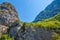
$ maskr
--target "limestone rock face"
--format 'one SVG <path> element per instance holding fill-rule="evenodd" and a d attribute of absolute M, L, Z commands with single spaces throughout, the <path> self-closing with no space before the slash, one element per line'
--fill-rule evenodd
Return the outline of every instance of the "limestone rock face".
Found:
<path fill-rule="evenodd" d="M 14 7 L 10 4 L 6 2 L 2 3 L 4 4 L 0 4 L 0 24 L 1 24 L 5 25 L 10 26 L 17 21 L 18 21 L 18 17 L 17 12 L 16 12 Z"/>
<path fill-rule="evenodd" d="M 0 4 L 0 32 L 1 36 L 0 34 L 1 37 L 2 33 L 8 33 L 7 29 L 10 29 L 9 32 L 10 33 L 11 33 L 10 30 L 11 30 L 10 27 L 16 28 L 14 27 L 18 26 L 19 27 L 20 26 L 19 21 L 19 19 L 16 11 L 14 5 L 13 7 L 10 3 L 6 2 L 2 2 L 4 3 Z M 14 32 L 14 31 L 13 30 L 13 32 Z"/>

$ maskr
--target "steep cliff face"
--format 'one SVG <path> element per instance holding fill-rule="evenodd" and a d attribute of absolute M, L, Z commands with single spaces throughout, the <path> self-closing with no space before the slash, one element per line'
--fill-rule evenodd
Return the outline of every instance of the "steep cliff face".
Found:
<path fill-rule="evenodd" d="M 8 29 L 11 27 L 19 26 L 20 24 L 19 23 L 19 19 L 16 11 L 14 7 L 15 6 L 13 6 L 9 3 L 7 2 L 3 2 L 5 3 L 0 4 L 0 34 L 5 33 L 7 32 L 7 28 Z"/>
<path fill-rule="evenodd" d="M 14 7 L 10 4 L 6 2 L 2 4 L 0 4 L 0 24 L 6 25 L 9 26 L 7 25 L 11 26 L 14 22 L 18 21 L 18 17 L 17 12 L 16 12 Z"/>
<path fill-rule="evenodd" d="M 60 0 L 54 0 L 51 4 L 46 7 L 43 11 L 38 14 L 34 21 L 34 22 L 41 21 L 48 18 L 52 17 L 58 13 L 59 11 L 60 13 Z"/>

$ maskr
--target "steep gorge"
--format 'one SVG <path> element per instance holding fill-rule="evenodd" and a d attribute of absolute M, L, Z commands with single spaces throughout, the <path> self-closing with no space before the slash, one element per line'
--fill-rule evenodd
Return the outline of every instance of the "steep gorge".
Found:
<path fill-rule="evenodd" d="M 57 1 L 57 0 L 54 0 L 52 3 L 52 4 L 49 5 L 48 7 L 46 7 L 46 9 L 44 10 L 36 17 L 38 19 L 34 20 L 34 22 L 30 22 L 30 23 L 23 22 L 19 20 L 17 12 L 16 12 L 15 7 L 11 4 L 7 2 L 3 2 L 2 4 L 0 4 L 0 40 L 60 40 L 60 1 L 59 0 Z M 43 15 L 43 17 L 41 15 Z M 47 16 L 47 15 L 49 15 Z M 38 17 L 39 16 L 39 17 Z M 46 18 L 47 17 L 47 18 Z"/>

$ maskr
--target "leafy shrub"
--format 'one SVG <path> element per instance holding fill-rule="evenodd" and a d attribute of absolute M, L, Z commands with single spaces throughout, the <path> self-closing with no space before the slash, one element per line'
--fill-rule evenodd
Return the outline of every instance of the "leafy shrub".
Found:
<path fill-rule="evenodd" d="M 54 40 L 60 40 L 60 38 L 59 34 L 55 33 L 52 35 L 53 39 Z"/>
<path fill-rule="evenodd" d="M 3 34 L 0 39 L 1 40 L 15 40 L 8 35 L 8 34 Z"/>

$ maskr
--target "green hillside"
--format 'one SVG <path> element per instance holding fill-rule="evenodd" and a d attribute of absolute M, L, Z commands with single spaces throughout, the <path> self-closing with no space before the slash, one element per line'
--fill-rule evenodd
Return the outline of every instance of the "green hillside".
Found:
<path fill-rule="evenodd" d="M 59 17 L 60 13 L 58 13 L 58 14 L 50 18 L 46 19 L 45 20 L 36 22 L 26 23 L 26 26 L 34 26 L 41 27 L 39 26 L 46 27 L 53 27 L 51 28 L 55 27 L 59 27 L 60 29 L 59 25 L 60 27 L 60 15 Z M 25 22 L 20 22 L 23 24 Z"/>
<path fill-rule="evenodd" d="M 34 22 L 29 23 L 25 23 L 25 28 L 28 27 L 32 26 L 33 27 L 41 27 L 45 29 L 52 30 L 54 30 L 52 37 L 53 37 L 53 40 L 60 40 L 60 13 L 58 13 L 58 14 L 50 18 L 46 19 L 42 21 Z M 25 22 L 21 22 L 23 26 L 24 23 Z"/>

